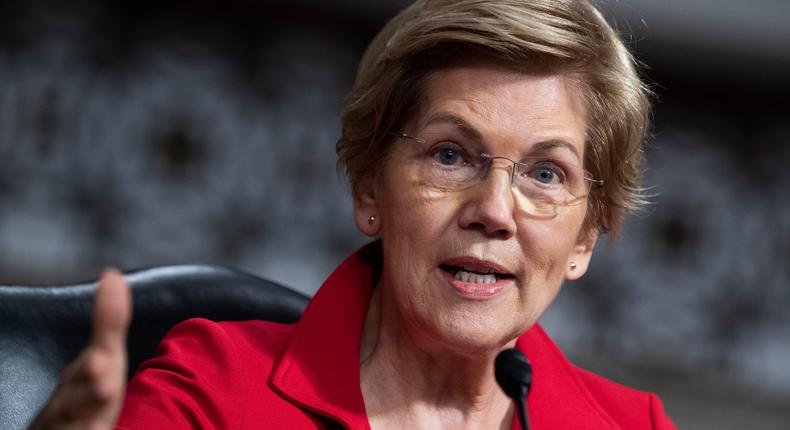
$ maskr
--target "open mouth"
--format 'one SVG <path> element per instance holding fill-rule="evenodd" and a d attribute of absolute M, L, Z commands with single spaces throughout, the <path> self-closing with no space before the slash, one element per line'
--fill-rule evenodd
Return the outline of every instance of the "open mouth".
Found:
<path fill-rule="evenodd" d="M 444 264 L 440 264 L 440 269 L 451 274 L 454 278 L 465 282 L 479 284 L 493 284 L 502 279 L 511 279 L 515 277 L 508 273 L 502 273 L 486 269 L 481 270 L 462 266 Z"/>

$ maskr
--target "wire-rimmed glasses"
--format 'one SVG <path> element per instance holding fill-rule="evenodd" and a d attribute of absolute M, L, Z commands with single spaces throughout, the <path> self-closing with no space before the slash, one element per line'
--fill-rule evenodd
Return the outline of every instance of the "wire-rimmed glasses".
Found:
<path fill-rule="evenodd" d="M 404 133 L 395 133 L 397 137 L 411 140 L 421 144 L 423 150 L 416 157 L 414 161 L 423 183 L 437 191 L 447 192 L 464 190 L 477 184 L 487 177 L 493 163 L 497 160 L 506 161 L 512 165 L 510 172 L 510 180 L 518 208 L 536 216 L 554 216 L 558 207 L 573 205 L 585 201 L 592 187 L 599 187 L 603 185 L 603 180 L 594 178 L 591 174 L 582 168 L 566 161 L 561 161 L 547 156 L 527 157 L 517 161 L 503 156 L 492 155 L 485 152 L 478 153 L 456 142 L 448 141 L 440 141 L 427 148 L 427 140 Z"/>

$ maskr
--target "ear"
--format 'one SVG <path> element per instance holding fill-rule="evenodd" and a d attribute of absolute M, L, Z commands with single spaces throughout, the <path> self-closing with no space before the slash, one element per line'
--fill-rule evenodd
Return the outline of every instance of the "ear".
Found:
<path fill-rule="evenodd" d="M 575 280 L 581 278 L 586 272 L 589 266 L 594 248 L 599 234 L 598 230 L 593 228 L 586 231 L 582 231 L 568 258 L 566 263 L 565 276 L 566 280 Z"/>
<path fill-rule="evenodd" d="M 371 237 L 377 236 L 380 230 L 381 221 L 376 188 L 374 179 L 364 179 L 353 186 L 353 193 L 352 191 L 355 221 L 358 228 L 365 235 Z"/>

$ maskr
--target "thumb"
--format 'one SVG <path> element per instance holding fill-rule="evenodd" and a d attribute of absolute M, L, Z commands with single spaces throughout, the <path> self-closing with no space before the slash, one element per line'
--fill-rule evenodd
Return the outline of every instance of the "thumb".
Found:
<path fill-rule="evenodd" d="M 95 293 L 92 326 L 92 333 L 91 344 L 106 351 L 120 350 L 125 347 L 126 335 L 131 317 L 132 307 L 131 292 L 121 273 L 116 269 L 110 269 L 104 270 Z"/>

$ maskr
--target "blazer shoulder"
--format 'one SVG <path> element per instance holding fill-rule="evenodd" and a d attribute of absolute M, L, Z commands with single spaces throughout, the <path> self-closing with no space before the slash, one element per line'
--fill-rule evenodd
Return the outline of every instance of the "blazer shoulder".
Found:
<path fill-rule="evenodd" d="M 251 348 L 264 354 L 279 355 L 286 347 L 293 333 L 295 326 L 294 324 L 287 324 L 261 320 L 249 320 L 247 321 L 228 321 L 215 323 L 229 336 L 238 347 L 245 348 Z"/>
<path fill-rule="evenodd" d="M 624 429 L 643 429 L 672 430 L 676 428 L 665 412 L 663 405 L 657 395 L 625 386 L 581 368 L 574 366 L 580 378 L 602 408 Z"/>
<path fill-rule="evenodd" d="M 211 323 L 220 329 L 233 345 L 235 352 L 235 360 L 238 366 L 248 372 L 264 378 L 263 384 L 268 380 L 277 364 L 287 348 L 296 325 L 260 320 L 249 320 L 247 321 L 230 321 Z"/>
<path fill-rule="evenodd" d="M 163 343 L 168 342 L 182 343 L 188 341 L 207 342 L 216 346 L 236 349 L 245 354 L 276 356 L 285 349 L 294 329 L 294 325 L 261 320 L 233 321 L 217 322 L 202 318 L 192 318 L 179 323 L 171 329 L 163 339 Z"/>
<path fill-rule="evenodd" d="M 173 366 L 206 376 L 213 375 L 230 379 L 247 371 L 258 376 L 262 375 L 260 371 L 272 367 L 286 349 L 294 328 L 292 325 L 259 320 L 231 322 L 216 322 L 201 318 L 192 318 L 179 323 L 168 332 L 159 344 L 155 356 L 143 362 L 137 370 L 137 374 L 153 368 Z"/>
<path fill-rule="evenodd" d="M 156 355 L 143 363 L 127 386 L 123 409 L 119 418 L 119 427 L 132 429 L 153 428 L 185 429 L 192 428 L 249 428 L 256 420 L 262 404 L 287 410 L 286 402 L 269 389 L 267 381 L 275 362 L 286 348 L 293 328 L 288 325 L 263 321 L 217 322 L 197 318 L 184 321 L 172 328 L 161 342 Z"/>

